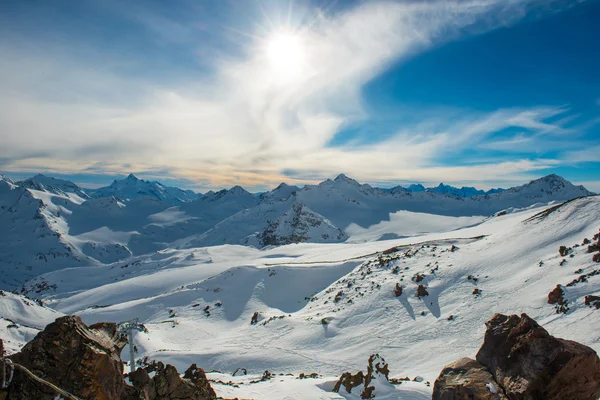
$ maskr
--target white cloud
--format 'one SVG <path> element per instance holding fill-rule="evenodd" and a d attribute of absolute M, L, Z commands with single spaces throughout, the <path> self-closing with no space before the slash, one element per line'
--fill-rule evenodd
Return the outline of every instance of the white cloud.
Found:
<path fill-rule="evenodd" d="M 442 167 L 435 161 L 443 155 L 470 147 L 502 128 L 517 127 L 541 134 L 562 133 L 561 125 L 548 123 L 547 119 L 563 113 L 563 108 L 542 107 L 498 111 L 487 115 L 473 114 L 453 120 L 444 118 L 405 128 L 384 142 L 366 146 L 328 147 L 328 143 L 344 125 L 367 117 L 361 102 L 360 88 L 390 64 L 439 43 L 461 37 L 466 31 L 481 32 L 517 20 L 534 1 L 473 0 L 402 3 L 368 2 L 330 18 L 322 16 L 298 33 L 306 48 L 307 57 L 305 69 L 295 81 L 285 81 L 275 78 L 259 41 L 249 58 L 218 60 L 217 75 L 199 77 L 187 87 L 171 87 L 121 76 L 111 68 L 95 68 L 96 57 L 89 62 L 69 58 L 68 51 L 36 57 L 13 48 L 6 49 L 13 57 L 0 63 L 0 91 L 0 126 L 5 170 L 30 170 L 35 168 L 67 173 L 86 169 L 103 173 L 120 173 L 124 170 L 170 170 L 174 175 L 199 180 L 209 179 L 216 187 L 240 182 L 249 185 L 282 181 L 286 170 L 298 171 L 299 176 L 330 176 L 342 171 L 363 180 L 386 179 L 469 179 L 475 175 L 482 180 L 514 176 L 556 165 L 553 160 L 523 160 L 500 164 Z"/>

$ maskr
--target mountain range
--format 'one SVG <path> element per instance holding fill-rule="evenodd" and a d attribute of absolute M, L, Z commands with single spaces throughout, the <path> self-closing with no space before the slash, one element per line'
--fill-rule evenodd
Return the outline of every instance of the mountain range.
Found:
<path fill-rule="evenodd" d="M 0 176 L 0 222 L 5 228 L 0 234 L 1 266 L 5 272 L 1 283 L 4 288 L 14 287 L 39 274 L 59 268 L 105 264 L 170 248 L 185 248 L 232 244 L 251 246 L 259 248 L 304 242 L 327 243 L 348 241 L 357 242 L 386 239 L 427 233 L 431 229 L 415 222 L 417 214 L 437 215 L 444 218 L 447 229 L 454 229 L 483 220 L 496 213 L 592 195 L 585 187 L 575 185 L 556 175 L 550 175 L 510 189 L 484 192 L 471 188 L 455 188 L 441 184 L 434 189 L 393 187 L 385 190 L 362 184 L 342 174 L 334 179 L 300 188 L 283 183 L 273 190 L 256 195 L 239 186 L 202 195 L 138 178 L 132 175 L 99 189 L 84 189 L 69 181 L 40 175 L 18 182 Z"/>

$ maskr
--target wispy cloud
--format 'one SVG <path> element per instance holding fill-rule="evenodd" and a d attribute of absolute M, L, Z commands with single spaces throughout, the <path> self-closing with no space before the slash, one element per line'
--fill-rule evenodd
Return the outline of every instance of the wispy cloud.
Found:
<path fill-rule="evenodd" d="M 21 51 L 4 42 L 0 48 L 12 57 L 0 62 L 0 131 L 4 132 L 2 147 L 3 170 L 48 170 L 62 173 L 87 171 L 105 174 L 133 171 L 167 171 L 176 176 L 218 186 L 240 183 L 248 185 L 271 185 L 288 178 L 285 171 L 296 171 L 296 177 L 326 177 L 343 171 L 363 180 L 437 180 L 500 179 L 521 176 L 557 165 L 555 160 L 521 158 L 507 162 L 447 167 L 439 164 L 439 158 L 477 145 L 504 128 L 520 128 L 532 135 L 553 135 L 568 132 L 562 123 L 549 122 L 568 111 L 562 107 L 535 107 L 527 109 L 509 109 L 488 113 L 469 113 L 455 120 L 439 116 L 434 120 L 405 127 L 384 141 L 372 145 L 332 147 L 328 145 L 339 131 L 350 123 L 368 118 L 360 94 L 361 87 L 392 63 L 441 43 L 515 22 L 539 1 L 472 0 L 466 1 L 401 2 L 368 2 L 333 16 L 318 15 L 309 26 L 300 27 L 297 32 L 306 49 L 306 64 L 301 74 L 292 81 L 278 80 L 264 53 L 264 38 L 258 38 L 253 49 L 246 51 L 244 57 L 216 59 L 216 73 L 193 76 L 186 87 L 121 75 L 118 67 L 95 66 L 101 56 L 92 54 L 88 59 L 74 59 L 65 51 L 41 53 Z M 186 29 L 149 14 L 138 14 L 137 21 L 154 27 L 157 35 L 179 41 L 189 33 Z M 523 135 L 508 141 L 488 142 L 487 147 L 506 148 L 532 138 Z"/>

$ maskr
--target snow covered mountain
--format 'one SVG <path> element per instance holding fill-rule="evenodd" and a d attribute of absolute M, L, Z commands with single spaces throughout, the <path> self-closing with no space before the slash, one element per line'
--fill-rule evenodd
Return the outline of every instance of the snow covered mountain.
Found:
<path fill-rule="evenodd" d="M 17 185 L 6 179 L 0 179 L 0 239 L 0 268 L 3 272 L 0 276 L 0 283 L 5 289 L 21 285 L 25 280 L 54 269 L 78 265 L 86 257 L 65 240 L 62 234 L 65 229 L 64 221 L 60 219 L 60 213 L 69 213 L 68 208 L 76 201 L 68 197 L 60 197 L 59 204 L 52 203 L 52 199 L 59 197 L 45 192 L 37 192 Z M 36 193 L 45 197 L 49 204 L 45 203 Z"/>
<path fill-rule="evenodd" d="M 142 197 L 152 197 L 156 199 L 172 205 L 178 205 L 195 200 L 201 196 L 190 190 L 183 190 L 178 188 L 166 186 L 156 181 L 148 181 L 139 179 L 131 174 L 124 179 L 120 180 L 114 180 L 112 184 L 108 186 L 93 190 L 87 190 L 93 198 L 108 197 L 114 197 L 121 200 L 130 200 Z"/>
<path fill-rule="evenodd" d="M 460 357 L 474 355 L 482 340 L 486 321 L 495 313 L 514 314 L 527 313 L 557 337 L 574 340 L 600 351 L 597 329 L 600 311 L 590 299 L 600 295 L 600 267 L 589 248 L 600 239 L 600 196 L 589 196 L 553 206 L 543 205 L 489 218 L 479 224 L 447 232 L 433 232 L 417 237 L 359 243 L 293 244 L 260 250 L 251 247 L 230 245 L 167 250 L 108 265 L 59 270 L 41 276 L 27 285 L 32 291 L 44 282 L 46 289 L 38 293 L 50 307 L 62 313 L 81 315 L 86 323 L 140 319 L 149 331 L 136 333 L 137 358 L 174 364 L 181 371 L 193 362 L 210 372 L 217 395 L 227 398 L 294 399 L 357 399 L 350 394 L 332 392 L 334 382 L 343 372 L 363 370 L 369 355 L 379 353 L 389 363 L 390 377 L 411 379 L 390 389 L 387 399 L 431 399 L 432 383 L 444 366 Z M 549 304 L 549 293 L 560 284 L 564 304 Z M 555 187 L 546 180 L 520 189 L 538 194 L 539 185 Z M 266 369 L 277 375 L 277 379 L 260 380 Z M 19 336 L 12 335 L 13 346 L 18 346 Z M 299 379 L 300 374 L 314 374 L 312 378 Z M 0 300 L 12 304 L 16 299 Z M 248 373 L 233 374 L 238 369 Z"/>
<path fill-rule="evenodd" d="M 68 196 L 68 194 L 74 194 L 84 199 L 89 199 L 90 197 L 85 191 L 73 182 L 46 176 L 41 174 L 34 175 L 35 176 L 22 181 L 16 182 L 16 185 L 34 190 L 43 191 L 54 194 Z"/>
<path fill-rule="evenodd" d="M 504 210 L 510 211 L 590 195 L 588 191 L 555 175 L 551 175 L 502 192 L 465 198 L 431 191 L 411 192 L 406 189 L 385 191 L 360 183 L 344 175 L 321 183 L 300 188 L 283 184 L 271 191 L 256 196 L 238 186 L 216 192 L 210 192 L 196 200 L 183 202 L 180 189 L 170 189 L 158 183 L 143 181 L 131 176 L 106 188 L 88 192 L 67 181 L 39 175 L 16 184 L 5 178 L 0 183 L 0 222 L 7 228 L 0 233 L 0 248 L 3 252 L 0 264 L 6 271 L 0 284 L 5 288 L 15 288 L 30 278 L 57 268 L 101 265 L 172 248 L 186 248 L 233 244 L 239 244 L 260 247 L 300 242 L 328 243 L 349 240 L 354 243 L 426 234 L 441 229 L 451 230 L 479 223 L 489 216 Z"/>
<path fill-rule="evenodd" d="M 436 187 L 425 188 L 422 184 L 412 184 L 407 187 L 398 186 L 388 189 L 380 189 L 383 191 L 391 193 L 400 192 L 410 192 L 415 193 L 427 191 L 442 194 L 447 194 L 455 197 L 466 198 L 488 194 L 498 193 L 504 190 L 500 188 L 495 189 L 491 189 L 487 191 L 477 189 L 473 187 L 464 187 L 459 188 L 441 183 Z"/>

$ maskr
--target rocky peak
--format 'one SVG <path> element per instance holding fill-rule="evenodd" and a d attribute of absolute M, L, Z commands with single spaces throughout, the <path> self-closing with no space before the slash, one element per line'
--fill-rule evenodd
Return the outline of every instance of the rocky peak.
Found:
<path fill-rule="evenodd" d="M 356 186 L 360 186 L 360 184 L 355 180 L 351 178 L 350 178 L 344 174 L 339 174 L 334 180 L 334 182 L 339 183 L 343 183 L 352 185 Z"/>

